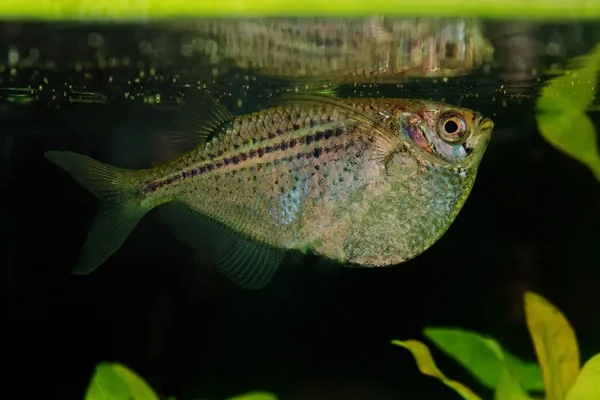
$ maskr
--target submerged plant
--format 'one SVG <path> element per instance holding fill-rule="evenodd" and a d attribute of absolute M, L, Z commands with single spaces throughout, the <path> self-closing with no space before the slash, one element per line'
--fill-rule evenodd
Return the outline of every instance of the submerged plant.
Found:
<path fill-rule="evenodd" d="M 472 332 L 454 328 L 424 328 L 424 335 L 443 351 L 463 366 L 484 386 L 494 391 L 494 400 L 529 400 L 537 398 L 548 400 L 586 400 L 600 398 L 600 353 L 593 357 L 580 369 L 579 350 L 575 334 L 569 322 L 557 308 L 542 297 L 532 292 L 526 292 L 524 298 L 527 323 L 539 364 L 525 362 L 505 350 L 493 339 Z M 393 344 L 406 348 L 413 354 L 419 369 L 423 374 L 437 378 L 467 400 L 480 400 L 480 397 L 462 383 L 447 378 L 437 367 L 427 346 L 422 342 L 415 340 L 398 341 L 394 339 Z"/>
<path fill-rule="evenodd" d="M 600 43 L 592 52 L 574 59 L 569 71 L 564 75 L 551 79 L 543 89 L 536 103 L 537 114 L 536 118 L 539 131 L 546 141 L 559 150 L 589 167 L 599 181 L 600 179 L 600 156 L 597 148 L 596 129 L 592 121 L 586 113 L 595 99 L 600 67 Z"/>
<path fill-rule="evenodd" d="M 84 400 L 159 400 L 159 397 L 143 378 L 122 364 L 113 362 L 103 362 L 96 365 L 96 369 L 88 387 Z M 270 393 L 261 391 L 255 391 L 233 397 L 226 400 L 279 400 L 276 396 Z M 176 400 L 174 397 L 170 397 L 166 400 Z"/>

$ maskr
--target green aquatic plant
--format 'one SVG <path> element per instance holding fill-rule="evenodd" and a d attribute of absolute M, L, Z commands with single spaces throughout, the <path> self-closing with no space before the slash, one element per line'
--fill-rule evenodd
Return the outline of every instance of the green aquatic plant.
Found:
<path fill-rule="evenodd" d="M 284 14 L 289 15 L 328 15 L 332 16 L 347 15 L 362 15 L 380 13 L 382 9 L 389 15 L 407 15 L 413 17 L 460 17 L 510 18 L 531 20 L 566 19 L 591 19 L 600 17 L 600 3 L 596 1 L 526 0 L 483 0 L 475 1 L 453 0 L 429 0 L 426 8 L 419 2 L 384 0 L 309 0 L 299 1 L 267 0 L 203 1 L 173 0 L 168 2 L 161 0 L 137 0 L 125 1 L 103 0 L 57 0 L 42 2 L 38 0 L 1 0 L 0 5 L 0 16 L 7 18 L 30 18 L 50 20 L 81 19 L 142 20 L 157 18 L 221 16 L 276 16 Z"/>
<path fill-rule="evenodd" d="M 596 96 L 597 81 L 600 68 L 600 43 L 591 53 L 573 59 L 568 71 L 563 75 L 551 79 L 542 89 L 536 104 L 537 113 L 536 118 L 539 131 L 546 141 L 562 152 L 588 166 L 592 171 L 598 180 L 600 180 L 600 157 L 597 146 L 596 129 L 592 121 L 587 114 Z"/>
<path fill-rule="evenodd" d="M 159 397 L 143 378 L 122 364 L 113 362 L 103 362 L 96 365 L 96 369 L 88 386 L 84 399 L 87 400 L 159 400 Z M 261 391 L 252 391 L 226 400 L 279 400 L 276 396 L 270 393 Z M 168 400 L 177 400 L 173 397 L 169 397 Z"/>
<path fill-rule="evenodd" d="M 542 297 L 532 292 L 526 292 L 524 298 L 527 324 L 539 364 L 525 362 L 507 351 L 494 339 L 469 331 L 453 328 L 424 328 L 424 335 L 445 353 L 454 359 L 472 374 L 477 381 L 494 392 L 494 400 L 529 400 L 537 398 L 548 400 L 579 400 L 600 398 L 600 353 L 593 357 L 580 368 L 579 350 L 575 334 L 569 322 L 557 308 Z M 395 341 L 391 343 L 403 347 L 412 353 L 419 369 L 423 374 L 437 378 L 467 400 L 481 400 L 480 396 L 463 384 L 448 378 L 438 369 L 427 346 L 418 340 Z"/>
<path fill-rule="evenodd" d="M 95 371 L 93 375 L 85 396 L 85 400 L 106 400 L 108 399 L 121 400 L 137 399 L 154 400 L 160 399 L 143 378 L 125 366 L 119 363 L 102 362 L 96 365 Z"/>

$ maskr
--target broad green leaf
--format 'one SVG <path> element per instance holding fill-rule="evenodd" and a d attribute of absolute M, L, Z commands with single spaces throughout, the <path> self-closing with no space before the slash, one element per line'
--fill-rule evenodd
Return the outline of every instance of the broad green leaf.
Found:
<path fill-rule="evenodd" d="M 543 390 L 543 383 L 540 370 L 537 364 L 524 361 L 504 350 L 495 340 L 471 331 L 454 328 L 435 328 L 429 327 L 424 329 L 424 335 L 449 356 L 455 360 L 471 373 L 480 383 L 493 390 L 497 387 L 503 366 L 505 362 L 521 386 L 526 390 Z"/>
<path fill-rule="evenodd" d="M 505 361 L 509 369 L 518 380 L 522 388 L 527 391 L 544 391 L 544 384 L 540 367 L 536 362 L 526 362 L 505 350 L 504 352 Z"/>
<path fill-rule="evenodd" d="M 494 389 L 497 385 L 500 373 L 502 363 L 501 358 L 501 354 L 497 354 L 496 351 L 485 342 L 485 338 L 474 332 L 453 328 L 432 328 L 428 327 L 423 330 L 423 334 L 445 353 L 454 359 L 465 368 L 481 383 L 491 389 Z"/>
<path fill-rule="evenodd" d="M 597 354 L 585 363 L 573 386 L 567 395 L 565 400 L 600 400 L 600 354 Z"/>
<path fill-rule="evenodd" d="M 436 378 L 440 380 L 449 387 L 456 391 L 460 396 L 467 400 L 481 400 L 481 398 L 460 382 L 448 379 L 437 367 L 433 359 L 429 350 L 426 345 L 416 340 L 411 340 L 403 341 L 395 340 L 391 343 L 408 349 L 411 352 L 415 359 L 420 372 L 426 375 Z"/>
<path fill-rule="evenodd" d="M 536 118 L 539 131 L 546 141 L 559 150 L 589 167 L 600 181 L 600 156 L 597 149 L 595 128 L 592 122 L 585 113 L 588 109 L 596 96 L 597 76 L 600 69 L 600 44 L 589 54 L 575 58 L 571 63 L 570 68 L 564 75 L 551 79 L 542 90 L 536 103 L 537 113 Z"/>
<path fill-rule="evenodd" d="M 278 397 L 273 394 L 268 392 L 258 391 L 253 391 L 255 392 L 251 392 L 244 394 L 234 397 L 227 400 L 278 400 Z"/>
<path fill-rule="evenodd" d="M 550 113 L 546 112 L 538 115 L 537 120 L 538 129 L 545 140 L 560 151 L 584 164 L 590 168 L 598 180 L 600 180 L 600 157 L 597 146 L 596 128 L 591 120 L 585 113 L 577 111 L 567 111 L 563 112 Z"/>
<path fill-rule="evenodd" d="M 514 376 L 507 365 L 503 363 L 500 374 L 498 385 L 494 393 L 494 400 L 532 400 L 523 389 L 516 378 Z"/>
<path fill-rule="evenodd" d="M 85 396 L 85 400 L 90 400 L 127 399 L 129 396 L 129 391 L 126 383 L 114 372 L 110 363 L 101 363 L 96 366 L 95 372 L 88 386 L 87 391 Z"/>
<path fill-rule="evenodd" d="M 570 64 L 569 69 L 564 75 L 550 79 L 542 89 L 536 104 L 537 109 L 541 111 L 545 110 L 552 111 L 561 110 L 584 111 L 593 101 L 596 94 L 597 72 L 600 67 L 600 44 L 590 53 L 573 59 Z"/>
<path fill-rule="evenodd" d="M 546 400 L 564 400 L 566 394 L 574 383 L 580 370 L 579 351 L 575 333 L 567 320 L 558 309 L 542 297 L 532 292 L 526 292 L 524 296 L 526 318 L 528 327 L 538 359 L 542 373 L 545 388 Z"/>
<path fill-rule="evenodd" d="M 112 363 L 105 362 L 97 364 L 95 372 L 89 385 L 84 400 L 158 400 L 158 397 L 146 382 L 138 375 L 123 365 L 118 363 Z"/>

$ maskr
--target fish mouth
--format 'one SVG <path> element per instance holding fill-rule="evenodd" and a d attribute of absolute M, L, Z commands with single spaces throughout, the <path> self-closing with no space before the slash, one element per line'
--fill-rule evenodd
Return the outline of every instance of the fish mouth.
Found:
<path fill-rule="evenodd" d="M 466 142 L 464 147 L 468 155 L 476 158 L 471 162 L 476 162 L 481 159 L 483 152 L 487 146 L 491 138 L 491 134 L 494 127 L 494 122 L 490 119 L 477 115 L 476 126 L 476 132 L 472 135 L 471 139 Z"/>
<path fill-rule="evenodd" d="M 479 124 L 479 129 L 482 131 L 490 131 L 494 128 L 494 124 L 492 120 L 488 118 L 484 118 Z"/>
<path fill-rule="evenodd" d="M 492 131 L 494 127 L 494 124 L 492 120 L 488 118 L 481 118 L 478 127 L 478 133 L 475 138 L 474 147 L 482 147 L 480 146 L 486 147 L 489 142 L 491 138 Z"/>

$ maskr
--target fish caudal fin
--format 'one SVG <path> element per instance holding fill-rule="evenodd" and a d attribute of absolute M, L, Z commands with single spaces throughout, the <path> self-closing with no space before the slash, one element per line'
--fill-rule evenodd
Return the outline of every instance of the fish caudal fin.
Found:
<path fill-rule="evenodd" d="M 131 178 L 131 171 L 114 167 L 100 162 L 88 157 L 67 151 L 49 151 L 45 153 L 47 158 L 62 168 L 83 187 L 100 199 L 100 205 L 76 265 L 72 272 L 76 274 L 87 274 L 93 271 L 112 255 L 119 248 L 141 219 L 152 208 L 143 206 L 138 198 L 135 184 Z"/>

